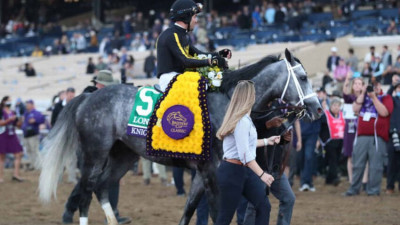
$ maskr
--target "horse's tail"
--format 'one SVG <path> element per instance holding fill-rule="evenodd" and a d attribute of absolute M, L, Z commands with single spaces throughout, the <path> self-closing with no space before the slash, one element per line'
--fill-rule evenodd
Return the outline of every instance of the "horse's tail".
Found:
<path fill-rule="evenodd" d="M 81 102 L 85 99 L 87 95 L 81 94 L 69 102 L 63 109 L 59 115 L 55 124 L 43 142 L 44 156 L 41 162 L 41 172 L 39 180 L 39 199 L 45 203 L 50 202 L 53 195 L 56 200 L 56 192 L 59 179 L 67 162 L 69 162 L 75 157 L 76 152 L 80 147 L 80 142 L 77 127 L 75 121 L 76 113 Z"/>

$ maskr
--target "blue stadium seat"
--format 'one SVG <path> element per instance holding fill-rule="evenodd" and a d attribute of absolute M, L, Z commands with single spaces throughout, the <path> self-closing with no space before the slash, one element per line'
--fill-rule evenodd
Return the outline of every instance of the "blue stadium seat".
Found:
<path fill-rule="evenodd" d="M 220 33 L 225 37 L 227 37 L 232 36 L 230 35 L 238 31 L 239 29 L 236 27 L 222 27 L 218 29 L 215 31 Z"/>
<path fill-rule="evenodd" d="M 214 42 L 217 46 L 223 46 L 228 45 L 228 40 L 226 39 L 215 39 Z"/>
<path fill-rule="evenodd" d="M 318 33 L 314 34 L 302 35 L 301 40 L 303 41 L 307 41 L 318 42 L 325 41 L 329 38 L 324 34 L 320 33 Z"/>
<path fill-rule="evenodd" d="M 393 9 L 383 9 L 379 10 L 379 14 L 382 18 L 387 19 L 399 18 L 400 14 L 399 16 L 399 9 L 395 8 Z"/>
<path fill-rule="evenodd" d="M 57 38 L 51 37 L 44 37 L 40 42 L 40 47 L 43 48 L 44 48 L 48 46 L 52 46 L 54 44 L 54 40 Z"/>
<path fill-rule="evenodd" d="M 335 27 L 332 27 L 328 30 L 331 32 L 331 36 L 337 38 L 344 36 L 352 32 L 353 27 L 351 26 L 339 26 Z"/>
<path fill-rule="evenodd" d="M 333 20 L 333 16 L 332 13 L 313 13 L 308 15 L 308 21 L 313 24 L 318 23 L 324 21 L 328 21 Z"/>
<path fill-rule="evenodd" d="M 98 33 L 98 35 L 105 35 L 103 36 L 112 35 L 113 33 L 113 27 L 103 27 Z"/>
<path fill-rule="evenodd" d="M 353 32 L 354 37 L 362 37 L 371 36 L 372 33 L 368 30 L 364 29 L 360 29 L 362 30 L 357 30 Z"/>
<path fill-rule="evenodd" d="M 260 43 L 267 43 L 270 39 L 271 41 L 271 39 L 274 34 L 278 35 L 279 33 L 278 31 L 274 30 L 267 30 L 263 31 L 257 31 L 255 34 L 256 40 Z"/>
<path fill-rule="evenodd" d="M 379 18 L 375 17 L 368 17 L 364 18 L 361 18 L 355 21 L 355 24 L 360 27 L 364 27 L 375 26 L 380 23 Z"/>
<path fill-rule="evenodd" d="M 355 20 L 360 18 L 367 17 L 375 17 L 379 15 L 379 11 L 377 10 L 358 10 L 360 11 L 356 11 L 352 12 L 351 17 L 351 18 Z"/>
<path fill-rule="evenodd" d="M 236 48 L 241 47 L 245 47 L 250 44 L 256 44 L 256 41 L 249 38 L 232 38 L 234 39 L 229 39 L 228 41 L 229 45 L 231 45 Z"/>

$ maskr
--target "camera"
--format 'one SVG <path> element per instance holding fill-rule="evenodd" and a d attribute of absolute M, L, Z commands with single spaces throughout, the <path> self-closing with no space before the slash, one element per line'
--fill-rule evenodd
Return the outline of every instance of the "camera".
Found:
<path fill-rule="evenodd" d="M 367 93 L 368 91 L 369 93 L 374 91 L 373 87 L 370 83 L 370 85 L 368 85 L 366 91 L 367 89 Z"/>

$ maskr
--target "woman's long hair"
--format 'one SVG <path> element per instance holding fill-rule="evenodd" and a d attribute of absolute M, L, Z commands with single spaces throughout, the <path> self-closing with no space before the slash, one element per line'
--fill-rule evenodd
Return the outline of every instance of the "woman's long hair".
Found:
<path fill-rule="evenodd" d="M 255 101 L 255 91 L 254 84 L 250 81 L 245 80 L 243 81 L 239 81 L 234 91 L 229 105 L 225 115 L 221 126 L 217 132 L 217 138 L 221 140 L 226 136 L 233 132 L 239 120 L 246 114 L 250 111 Z"/>
<path fill-rule="evenodd" d="M 351 94 L 355 95 L 356 93 L 354 91 L 353 87 L 356 80 L 360 80 L 362 83 L 363 86 L 365 83 L 363 79 L 360 77 L 356 77 L 358 78 L 354 78 L 351 82 Z M 360 93 L 362 92 L 361 90 Z"/>
<path fill-rule="evenodd" d="M 9 98 L 9 96 L 4 96 L 1 101 L 0 104 L 0 110 L 3 110 L 4 107 L 6 102 Z"/>

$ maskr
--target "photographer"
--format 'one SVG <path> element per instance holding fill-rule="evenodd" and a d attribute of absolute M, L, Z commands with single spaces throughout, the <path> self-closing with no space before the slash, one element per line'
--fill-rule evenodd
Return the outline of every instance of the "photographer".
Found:
<path fill-rule="evenodd" d="M 394 107 L 392 115 L 390 121 L 390 133 L 389 137 L 390 139 L 388 145 L 388 161 L 387 176 L 387 180 L 386 193 L 390 194 L 394 193 L 395 184 L 396 180 L 400 183 L 399 176 L 400 168 L 400 145 L 399 141 L 400 127 L 400 78 L 398 75 L 394 75 L 392 79 L 392 85 L 388 91 L 388 95 L 393 96 L 393 101 Z M 399 191 L 400 189 L 400 184 L 399 185 Z"/>
<path fill-rule="evenodd" d="M 363 86 L 361 95 L 359 95 L 353 105 L 354 112 L 359 115 L 358 123 L 357 136 L 354 147 L 352 156 L 353 166 L 353 178 L 350 187 L 344 196 L 349 196 L 358 195 L 360 189 L 363 172 L 368 159 L 369 165 L 369 177 L 366 189 L 367 194 L 371 196 L 379 195 L 383 172 L 384 160 L 386 152 L 386 144 L 389 140 L 390 116 L 393 110 L 393 103 L 391 95 L 383 95 L 381 88 L 381 84 L 376 80 L 373 85 Z"/>

